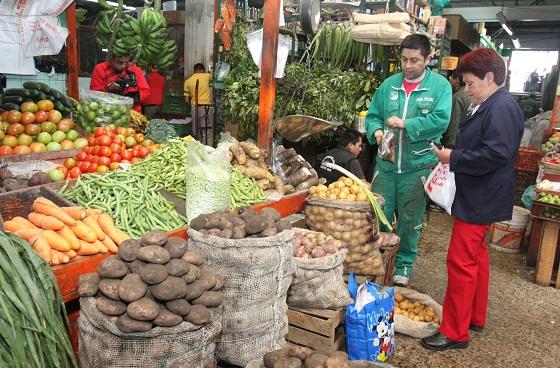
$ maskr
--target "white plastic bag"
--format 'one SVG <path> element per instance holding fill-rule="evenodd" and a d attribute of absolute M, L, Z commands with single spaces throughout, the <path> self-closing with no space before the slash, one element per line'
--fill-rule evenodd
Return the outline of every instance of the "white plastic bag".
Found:
<path fill-rule="evenodd" d="M 454 200 L 456 190 L 454 174 L 450 169 L 449 164 L 445 164 L 439 163 L 431 173 L 428 178 L 424 183 L 424 188 L 431 200 L 444 209 L 445 209 L 448 214 L 451 214 L 452 205 Z"/>
<path fill-rule="evenodd" d="M 260 77 L 263 35 L 263 30 L 262 28 L 246 34 L 247 44 L 253 60 L 259 69 L 259 75 Z M 290 49 L 291 38 L 289 36 L 279 35 L 278 44 L 276 68 L 274 78 L 282 78 L 284 75 L 284 70 Z"/>

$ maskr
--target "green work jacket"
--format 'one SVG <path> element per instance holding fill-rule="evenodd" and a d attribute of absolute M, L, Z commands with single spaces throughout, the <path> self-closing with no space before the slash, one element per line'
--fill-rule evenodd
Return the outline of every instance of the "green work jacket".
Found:
<path fill-rule="evenodd" d="M 397 136 L 394 162 L 382 159 L 378 153 L 376 161 L 376 168 L 386 172 L 405 173 L 432 166 L 438 162 L 437 158 L 432 152 L 428 140 L 432 140 L 439 143 L 442 135 L 446 130 L 450 119 L 452 103 L 452 89 L 448 81 L 442 76 L 427 69 L 422 82 L 407 97 L 403 84 L 403 74 L 399 73 L 386 79 L 375 93 L 366 117 L 366 127 L 368 140 L 372 144 L 377 144 L 374 135 L 375 131 L 389 129 L 386 124 L 388 117 L 397 116 L 404 120 L 405 129 L 395 129 Z"/>

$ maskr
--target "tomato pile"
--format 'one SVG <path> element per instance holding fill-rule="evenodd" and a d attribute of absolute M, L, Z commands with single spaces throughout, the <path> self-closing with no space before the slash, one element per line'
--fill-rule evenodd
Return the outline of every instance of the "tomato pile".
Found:
<path fill-rule="evenodd" d="M 95 128 L 92 135 L 88 139 L 88 146 L 82 148 L 82 151 L 77 154 L 75 158 L 69 158 L 64 161 L 64 167 L 68 172 L 64 174 L 66 178 L 77 178 L 83 173 L 105 173 L 111 170 L 115 170 L 119 168 L 119 163 L 136 163 L 141 159 L 160 148 L 160 144 L 155 144 L 151 139 L 145 139 L 144 135 L 140 133 L 136 133 L 134 129 L 121 127 L 113 128 L 109 126 Z M 64 172 L 63 168 L 57 168 Z"/>

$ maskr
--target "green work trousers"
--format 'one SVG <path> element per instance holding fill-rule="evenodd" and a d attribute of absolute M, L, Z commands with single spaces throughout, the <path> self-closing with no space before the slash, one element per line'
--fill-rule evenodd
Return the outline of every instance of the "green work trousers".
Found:
<path fill-rule="evenodd" d="M 432 170 L 428 168 L 405 173 L 396 173 L 379 171 L 375 173 L 373 181 L 373 191 L 382 195 L 385 201 L 383 211 L 390 223 L 394 218 L 395 210 L 397 215 L 397 234 L 400 238 L 400 247 L 396 257 L 396 266 L 394 274 L 408 277 L 412 274 L 413 266 L 417 256 L 417 246 L 421 231 L 427 203 L 427 196 L 423 187 L 422 177 L 427 178 Z"/>

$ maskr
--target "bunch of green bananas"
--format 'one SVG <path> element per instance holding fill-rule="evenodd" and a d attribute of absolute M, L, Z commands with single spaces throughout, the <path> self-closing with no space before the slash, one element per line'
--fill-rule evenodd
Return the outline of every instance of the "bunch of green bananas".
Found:
<path fill-rule="evenodd" d="M 96 42 L 99 47 L 109 49 L 112 55 L 118 56 L 131 55 L 133 60 L 145 70 L 155 69 L 164 72 L 171 68 L 175 63 L 177 48 L 175 41 L 167 38 L 167 23 L 162 14 L 151 8 L 144 8 L 139 20 L 129 14 L 123 14 L 120 9 L 111 8 L 103 11 L 100 19 L 97 24 L 97 33 Z"/>
<path fill-rule="evenodd" d="M 130 109 L 130 114 L 129 127 L 135 129 L 136 132 L 144 132 L 144 131 L 147 126 L 149 122 L 149 121 L 146 116 L 132 109 L 131 111 Z"/>
<path fill-rule="evenodd" d="M 346 67 L 352 67 L 358 64 L 365 63 L 368 52 L 368 44 L 357 42 L 351 39 L 349 28 L 341 24 L 338 25 L 326 24 L 319 30 L 312 41 L 310 46 L 312 59 L 319 60 L 330 63 L 331 67 L 343 69 Z"/>

